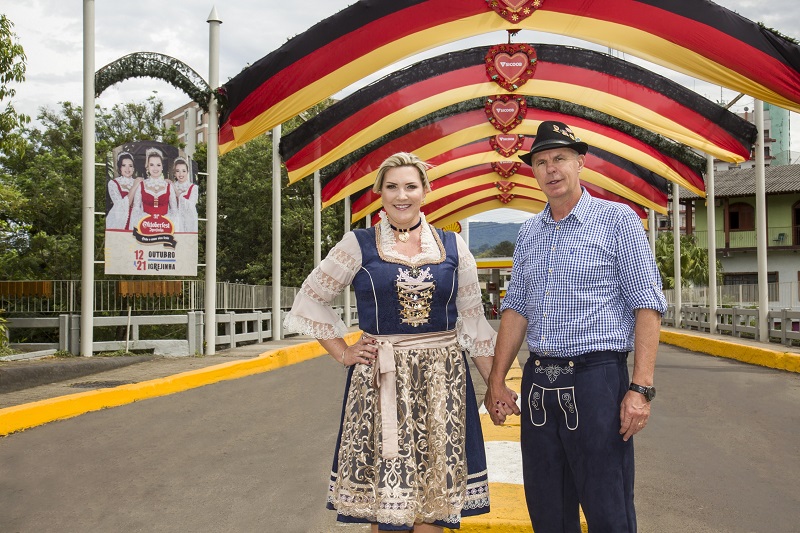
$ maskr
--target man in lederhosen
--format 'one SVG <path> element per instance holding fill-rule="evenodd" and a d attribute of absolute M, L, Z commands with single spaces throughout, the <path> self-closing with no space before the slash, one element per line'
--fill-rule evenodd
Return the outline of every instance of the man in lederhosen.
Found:
<path fill-rule="evenodd" d="M 639 216 L 627 205 L 593 198 L 580 185 L 579 177 L 589 145 L 577 138 L 566 124 L 550 120 L 541 123 L 530 152 L 520 158 L 533 168 L 535 179 L 549 201 L 544 210 L 524 223 L 517 237 L 511 281 L 501 308 L 501 322 L 485 404 L 495 424 L 502 424 L 508 414 L 521 414 L 504 385 L 505 375 L 525 338 L 531 354 L 523 372 L 521 444 L 526 501 L 535 533 L 580 533 L 579 504 L 592 533 L 632 533 L 637 530 L 633 498 L 634 472 L 633 436 L 646 426 L 654 393 L 653 381 L 661 317 L 666 308 L 660 276 Z M 634 352 L 633 379 L 629 378 L 626 354 Z"/>

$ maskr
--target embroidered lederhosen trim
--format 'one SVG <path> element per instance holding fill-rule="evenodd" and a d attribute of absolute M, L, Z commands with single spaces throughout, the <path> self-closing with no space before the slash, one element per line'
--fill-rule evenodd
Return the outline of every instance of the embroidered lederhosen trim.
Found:
<path fill-rule="evenodd" d="M 547 411 L 545 401 L 548 394 L 556 394 L 558 403 L 563 413 L 566 427 L 572 431 L 577 430 L 579 423 L 579 415 L 575 393 L 574 380 L 575 369 L 572 361 L 564 365 L 552 364 L 543 367 L 538 359 L 534 361 L 535 367 L 533 374 L 533 382 L 528 397 L 528 403 L 530 410 L 530 419 L 533 426 L 541 427 L 547 423 Z M 537 383 L 537 374 L 548 379 L 548 385 L 554 385 L 561 378 L 569 376 L 570 379 L 562 380 L 562 386 L 547 386 L 543 384 Z"/>

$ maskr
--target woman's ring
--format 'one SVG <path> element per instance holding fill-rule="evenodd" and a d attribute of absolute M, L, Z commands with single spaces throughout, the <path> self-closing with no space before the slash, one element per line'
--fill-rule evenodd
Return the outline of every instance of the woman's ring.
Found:
<path fill-rule="evenodd" d="M 363 353 L 363 350 L 360 350 L 359 353 L 359 355 L 363 355 L 364 351 Z"/>

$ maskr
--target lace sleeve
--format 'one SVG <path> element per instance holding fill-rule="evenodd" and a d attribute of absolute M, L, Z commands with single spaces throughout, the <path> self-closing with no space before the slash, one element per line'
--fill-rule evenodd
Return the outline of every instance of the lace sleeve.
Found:
<path fill-rule="evenodd" d="M 472 357 L 494 355 L 495 340 L 497 334 L 485 318 L 475 260 L 462 238 L 457 234 L 457 239 L 459 256 L 458 279 L 458 290 L 456 303 L 459 314 L 457 324 L 458 340 L 461 347 L 469 352 Z"/>
<path fill-rule="evenodd" d="M 348 287 L 361 264 L 361 252 L 354 234 L 350 231 L 329 253 L 325 259 L 312 271 L 303 283 L 290 311 L 285 318 L 284 327 L 286 331 L 307 335 L 320 339 L 328 339 L 342 337 L 347 333 L 347 329 L 339 314 L 332 309 L 331 303 L 338 294 Z"/>

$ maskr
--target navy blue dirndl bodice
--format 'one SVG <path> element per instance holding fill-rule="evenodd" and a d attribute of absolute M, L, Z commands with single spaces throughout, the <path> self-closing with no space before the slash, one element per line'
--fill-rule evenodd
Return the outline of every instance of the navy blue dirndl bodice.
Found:
<path fill-rule="evenodd" d="M 455 234 L 431 227 L 445 250 L 443 262 L 414 265 L 381 259 L 378 248 L 376 227 L 354 230 L 362 255 L 362 264 L 352 282 L 356 294 L 359 326 L 366 333 L 376 335 L 416 334 L 455 329 L 457 316 L 456 299 L 458 288 L 458 254 Z M 418 278 L 424 270 L 431 275 L 425 279 L 434 283 L 430 298 L 420 297 L 419 305 L 424 309 L 429 305 L 430 309 L 427 315 L 427 322 L 416 325 L 404 323 L 404 306 L 398 293 L 397 278 Z M 407 303 L 411 299 L 406 295 Z"/>

